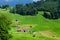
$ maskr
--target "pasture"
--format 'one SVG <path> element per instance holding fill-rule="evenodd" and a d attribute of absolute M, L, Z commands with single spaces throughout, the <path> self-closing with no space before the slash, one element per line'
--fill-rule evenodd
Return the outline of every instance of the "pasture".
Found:
<path fill-rule="evenodd" d="M 37 14 L 39 15 L 33 16 L 22 16 L 18 14 L 15 14 L 9 13 L 9 10 L 5 11 L 1 9 L 0 8 L 0 12 L 3 13 L 4 13 L 10 17 L 11 17 L 12 24 L 9 26 L 11 26 L 11 30 L 9 31 L 12 35 L 12 38 L 9 40 L 60 40 L 59 37 L 60 39 L 60 19 L 54 20 L 50 20 L 43 17 L 43 11 L 41 11 Z M 17 32 L 17 30 L 16 26 L 18 26 L 19 24 L 19 26 L 22 30 L 22 26 L 25 30 L 27 26 L 27 30 L 28 28 L 29 32 Z M 32 31 L 37 32 L 34 34 L 32 32 Z M 16 22 L 17 19 L 19 22 Z M 29 26 L 32 26 L 30 29 Z M 36 36 L 34 38 L 33 34 L 34 35 Z M 45 32 L 45 30 L 46 30 L 46 31 Z M 49 30 L 49 31 L 48 32 L 48 30 Z M 45 35 L 45 36 L 44 37 L 44 35 Z"/>

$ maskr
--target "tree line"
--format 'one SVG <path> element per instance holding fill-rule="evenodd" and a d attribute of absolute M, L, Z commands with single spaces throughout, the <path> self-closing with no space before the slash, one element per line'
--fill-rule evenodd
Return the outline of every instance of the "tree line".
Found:
<path fill-rule="evenodd" d="M 60 18 L 60 10 L 59 12 L 60 8 L 60 0 L 42 0 L 40 1 L 39 1 L 31 3 L 24 5 L 20 4 L 16 4 L 16 6 L 10 9 L 10 12 L 15 14 L 26 15 L 31 15 L 31 16 L 39 14 L 38 13 L 38 11 L 43 11 L 44 12 L 43 16 L 46 18 L 51 19 L 56 19 Z M 6 10 L 8 6 L 9 7 L 8 5 L 5 5 L 0 8 L 6 8 Z M 46 13 L 49 12 L 50 12 L 50 14 Z M 48 18 L 48 16 L 49 16 L 49 17 Z"/>
<path fill-rule="evenodd" d="M 56 19 L 60 18 L 60 10 L 59 12 L 60 8 L 60 1 L 58 0 L 43 0 L 39 1 L 31 3 L 25 5 L 17 4 L 13 9 L 12 8 L 10 12 L 15 13 L 17 13 L 21 15 L 37 15 L 38 13 L 38 11 L 43 11 L 44 12 L 43 16 L 46 18 L 51 19 Z M 46 13 L 49 12 L 50 12 L 50 14 Z"/>

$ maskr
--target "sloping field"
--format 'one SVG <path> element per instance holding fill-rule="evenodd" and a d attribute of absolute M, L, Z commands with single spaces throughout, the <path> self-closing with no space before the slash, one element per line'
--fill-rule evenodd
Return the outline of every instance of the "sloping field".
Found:
<path fill-rule="evenodd" d="M 25 24 L 34 25 L 38 25 L 29 29 L 31 31 L 40 32 L 46 30 L 51 30 L 54 34 L 52 35 L 55 35 L 59 37 L 60 35 L 60 19 L 54 20 L 45 19 L 42 15 L 43 15 L 43 12 L 42 11 L 37 14 L 39 15 L 33 16 L 22 16 L 18 14 L 15 14 L 9 13 L 9 10 L 5 11 L 5 10 L 0 9 L 0 13 L 4 13 L 10 17 L 11 17 L 11 20 L 15 22 L 12 22 L 10 33 L 11 33 L 13 37 L 11 37 L 13 38 L 9 40 L 57 40 L 57 39 L 49 37 L 48 35 L 48 37 L 41 35 L 38 36 L 38 33 L 37 35 L 36 33 L 37 37 L 36 35 L 34 38 L 32 33 L 31 35 L 28 31 L 27 33 L 23 32 L 18 32 L 16 31 L 16 27 L 12 27 L 18 25 L 27 25 Z M 16 20 L 20 21 L 19 22 L 15 24 Z M 51 33 L 50 31 L 49 35 Z M 41 32 L 44 33 L 45 33 L 45 32 Z M 26 26 L 24 26 L 24 27 L 25 27 Z M 46 33 L 46 34 L 47 34 L 48 33 Z"/>

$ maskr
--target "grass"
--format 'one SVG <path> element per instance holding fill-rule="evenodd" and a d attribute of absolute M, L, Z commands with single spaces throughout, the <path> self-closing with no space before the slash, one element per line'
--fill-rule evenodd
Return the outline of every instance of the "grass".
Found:
<path fill-rule="evenodd" d="M 47 19 L 42 16 L 43 14 L 43 12 L 42 11 L 37 14 L 39 15 L 33 16 L 22 16 L 18 14 L 15 14 L 9 13 L 8 9 L 7 11 L 3 11 L 1 8 L 0 11 L 2 13 L 4 13 L 10 17 L 11 17 L 11 20 L 14 21 L 17 19 L 21 22 L 18 23 L 18 25 L 31 24 L 37 24 L 37 26 L 33 28 L 29 29 L 32 30 L 30 31 L 35 30 L 36 32 L 40 31 L 47 30 L 52 30 L 56 35 L 60 36 L 60 19 L 55 20 L 51 20 Z M 28 33 L 22 33 L 16 32 L 16 28 L 14 27 L 12 27 L 10 31 L 12 33 L 13 37 L 13 38 L 9 40 L 55 40 L 55 39 L 44 37 L 39 37 L 41 36 L 37 37 L 32 37 L 32 35 Z M 11 24 L 14 25 L 14 24 L 15 23 Z"/>
<path fill-rule="evenodd" d="M 54 39 L 43 37 L 39 36 L 41 37 L 32 37 L 32 35 L 27 33 L 13 33 L 13 39 L 11 40 L 54 40 Z M 25 35 L 25 36 L 24 37 L 24 35 Z"/>

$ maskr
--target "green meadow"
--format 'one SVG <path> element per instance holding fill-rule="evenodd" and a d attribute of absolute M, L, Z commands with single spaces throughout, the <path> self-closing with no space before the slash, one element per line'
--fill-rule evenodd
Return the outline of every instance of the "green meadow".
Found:
<path fill-rule="evenodd" d="M 40 11 L 38 12 L 38 15 L 35 16 L 23 16 L 18 14 L 12 14 L 12 13 L 9 13 L 9 10 L 6 11 L 2 9 L 0 9 L 0 13 L 4 13 L 7 15 L 11 18 L 11 21 L 13 21 L 12 24 L 10 25 L 11 26 L 11 30 L 8 31 L 12 34 L 12 38 L 10 40 L 59 40 L 60 37 L 60 19 L 56 19 L 56 20 L 50 20 L 43 17 L 43 11 Z M 20 25 L 21 28 L 22 26 L 24 27 L 23 25 L 33 25 L 34 27 L 33 27 L 29 29 L 30 30 L 30 32 L 17 32 L 17 28 L 13 26 Z M 30 32 L 32 32 L 34 30 L 37 33 L 35 34 L 37 36 L 33 37 L 33 34 L 31 33 Z M 19 22 L 18 23 L 15 23 L 15 20 L 19 20 Z M 56 38 L 55 37 L 52 37 L 53 35 L 56 36 Z M 45 34 L 50 34 L 50 36 L 49 35 L 45 35 Z M 41 31 L 43 34 L 40 34 Z M 46 31 L 48 32 L 46 33 Z M 50 31 L 52 31 L 50 32 Z M 43 35 L 44 34 L 44 35 Z M 52 35 L 51 35 L 52 34 Z M 44 35 L 45 35 L 45 36 Z"/>

